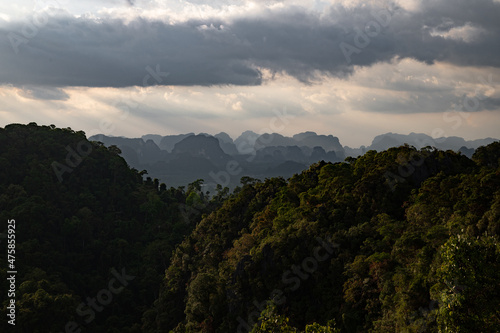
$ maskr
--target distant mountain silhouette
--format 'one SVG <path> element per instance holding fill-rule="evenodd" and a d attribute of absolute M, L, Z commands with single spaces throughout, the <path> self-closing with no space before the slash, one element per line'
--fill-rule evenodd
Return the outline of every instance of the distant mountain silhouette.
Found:
<path fill-rule="evenodd" d="M 406 143 L 419 149 L 424 147 L 429 146 L 444 150 L 452 150 L 457 151 L 462 147 L 471 148 L 476 149 L 481 146 L 487 145 L 498 140 L 491 138 L 467 141 L 460 137 L 449 137 L 433 138 L 430 136 L 425 134 L 413 132 L 407 135 L 391 133 L 382 134 L 374 138 L 371 145 L 367 149 L 372 150 L 382 151 L 392 147 L 397 147 Z"/>
<path fill-rule="evenodd" d="M 165 150 L 169 152 L 171 152 L 176 144 L 187 137 L 190 136 L 194 135 L 194 133 L 190 133 L 186 134 L 174 135 L 165 136 L 162 138 L 159 145 L 160 149 Z"/>
<path fill-rule="evenodd" d="M 149 140 L 155 141 L 153 142 L 158 146 L 160 146 L 161 141 L 163 137 L 163 136 L 155 134 L 146 134 L 148 135 L 144 135 L 141 137 L 146 143 Z"/>
<path fill-rule="evenodd" d="M 261 149 L 257 151 L 255 161 L 262 162 L 267 162 L 271 163 L 283 161 L 291 161 L 308 165 L 322 160 L 332 162 L 336 162 L 340 160 L 334 151 L 332 151 L 327 153 L 323 148 L 318 146 L 313 148 L 293 146 L 269 146 Z"/>
<path fill-rule="evenodd" d="M 160 149 L 152 139 L 145 142 L 142 138 L 133 138 L 135 139 L 120 137 L 112 137 L 99 134 L 101 135 L 95 135 L 89 138 L 90 141 L 98 141 L 103 142 L 104 145 L 108 147 L 115 144 L 122 152 L 122 155 L 130 166 L 135 168 L 139 168 L 144 164 L 148 164 L 168 160 L 170 156 L 168 152 Z"/>
<path fill-rule="evenodd" d="M 299 142 L 299 146 L 305 146 L 313 148 L 318 146 L 323 148 L 327 152 L 333 151 L 341 155 L 345 155 L 344 149 L 340 142 L 338 138 L 331 135 L 318 135 L 313 132 L 306 132 L 294 136 L 293 138 L 298 142 Z"/>
<path fill-rule="evenodd" d="M 234 140 L 234 143 L 237 149 L 240 154 L 249 154 L 253 152 L 254 152 L 254 148 L 255 142 L 259 136 L 258 134 L 252 131 L 244 131 L 239 137 Z"/>
<path fill-rule="evenodd" d="M 288 137 L 275 133 L 270 134 L 266 133 L 258 137 L 254 146 L 258 149 L 263 147 L 278 146 L 304 146 L 312 148 L 319 146 L 328 151 L 344 152 L 344 150 L 337 137 L 330 135 L 318 135 L 314 132 L 306 132 L 297 134 L 292 137 Z"/>
<path fill-rule="evenodd" d="M 297 141 L 301 141 L 308 137 L 315 136 L 317 136 L 318 135 L 314 132 L 310 131 L 306 131 L 298 134 L 293 135 L 293 137 L 292 138 Z"/>
<path fill-rule="evenodd" d="M 232 138 L 226 133 L 225 132 L 221 132 L 215 135 L 214 136 L 214 137 L 225 143 L 234 143 Z"/>
<path fill-rule="evenodd" d="M 353 157 L 357 157 L 362 155 L 368 150 L 365 146 L 361 146 L 358 148 L 352 148 L 348 146 L 344 146 L 344 149 L 346 157 L 350 156 Z"/>
<path fill-rule="evenodd" d="M 463 146 L 458 150 L 460 152 L 464 155 L 470 158 L 472 158 L 473 153 L 474 155 L 475 149 L 473 148 L 468 148 L 464 146 Z"/>
<path fill-rule="evenodd" d="M 212 136 L 200 135 L 193 135 L 187 137 L 175 144 L 171 154 L 176 155 L 187 155 L 193 157 L 205 158 L 216 165 L 222 165 L 226 163 L 230 160 L 230 156 L 225 153 L 221 148 L 218 139 Z"/>
<path fill-rule="evenodd" d="M 292 138 L 288 137 L 275 133 L 270 134 L 266 133 L 261 135 L 257 138 L 257 139 L 254 145 L 255 149 L 258 150 L 266 147 L 279 146 L 295 146 L 297 145 L 297 141 L 296 141 Z"/>
<path fill-rule="evenodd" d="M 319 135 L 311 131 L 296 134 L 290 137 L 275 133 L 258 134 L 252 131 L 244 131 L 235 141 L 226 133 L 222 132 L 212 136 L 204 133 L 196 135 L 192 133 L 162 136 L 155 134 L 148 134 L 138 138 L 110 137 L 103 135 L 98 135 L 88 138 L 93 141 L 100 141 L 107 146 L 115 145 L 122 151 L 122 155 L 130 166 L 140 170 L 147 170 L 150 177 L 157 178 L 171 186 L 182 186 L 199 179 L 204 179 L 206 183 L 220 183 L 231 188 L 237 186 L 241 177 L 246 176 L 262 179 L 275 176 L 288 177 L 319 161 L 336 162 L 342 161 L 348 156 L 358 157 L 369 150 L 381 151 L 407 144 L 420 148 L 430 146 L 443 150 L 454 150 L 470 157 L 479 146 L 490 144 L 497 140 L 490 138 L 468 141 L 458 137 L 451 137 L 434 139 L 426 134 L 412 133 L 405 135 L 393 133 L 382 134 L 374 138 L 370 146 L 357 148 L 343 147 L 338 138 L 332 135 Z"/>
<path fill-rule="evenodd" d="M 214 137 L 218 139 L 221 147 L 224 152 L 229 155 L 234 155 L 238 154 L 238 152 L 237 148 L 232 139 L 227 133 L 223 132 L 216 134 Z"/>
<path fill-rule="evenodd" d="M 270 177 L 274 177 L 279 176 L 287 178 L 290 177 L 299 172 L 301 172 L 308 167 L 306 164 L 299 163 L 294 161 L 286 161 L 274 167 L 270 167 L 266 172 L 269 176 Z"/>
<path fill-rule="evenodd" d="M 296 146 L 273 146 L 269 147 L 265 147 L 257 151 L 256 160 L 259 161 L 275 161 L 280 162 L 287 161 L 293 161 L 301 163 L 307 163 L 308 158 L 300 148 Z"/>

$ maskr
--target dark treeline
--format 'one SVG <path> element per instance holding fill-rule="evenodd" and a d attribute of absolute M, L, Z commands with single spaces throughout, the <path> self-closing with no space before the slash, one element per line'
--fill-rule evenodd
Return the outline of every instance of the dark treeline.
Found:
<path fill-rule="evenodd" d="M 16 219 L 17 307 L 16 328 L 21 332 L 65 332 L 65 325 L 72 320 L 86 332 L 140 332 L 142 314 L 158 296 L 159 285 L 169 264 L 173 249 L 192 229 L 205 213 L 212 211 L 224 197 L 223 191 L 209 200 L 200 190 L 200 182 L 196 182 L 185 188 L 169 188 L 149 178 L 143 180 L 143 172 L 129 168 L 115 147 L 106 148 L 102 144 L 87 141 L 83 132 L 46 126 L 12 124 L 0 130 L 0 208 L 1 232 L 6 233 L 8 219 Z M 119 294 L 112 294 L 112 301 L 104 307 L 97 303 L 94 309 L 88 306 L 87 298 L 95 298 L 100 290 L 107 289 L 110 280 L 114 278 L 113 269 L 121 275 L 123 268 L 128 276 L 136 276 Z M 8 287 L 6 279 L 7 264 L 6 251 L 2 250 L 0 267 L 1 277 L 1 298 L 4 306 Z M 76 310 L 81 303 L 85 304 L 78 314 Z M 114 285 L 117 289 L 121 284 L 117 281 Z M 7 327 L 5 317 L 1 323 Z M 101 298 L 107 302 L 104 294 Z"/>
<path fill-rule="evenodd" d="M 406 145 L 381 152 L 369 151 L 362 156 L 337 163 L 319 162 L 287 180 L 279 177 L 261 181 L 244 176 L 233 194 L 219 186 L 215 193 L 204 193 L 202 179 L 180 188 L 166 186 L 127 165 L 116 146 L 106 147 L 100 143 L 87 141 L 83 132 L 31 124 L 7 126 L 0 130 L 0 218 L 6 224 L 7 219 L 16 219 L 18 281 L 16 326 L 20 332 L 65 332 L 68 323 L 86 332 L 460 332 L 496 332 L 500 326 L 500 141 L 478 148 L 471 159 L 459 153 L 426 147 L 419 150 Z M 2 253 L 0 265 L 2 291 L 8 289 L 6 278 L 7 262 Z M 131 278 L 119 292 L 110 293 L 120 285 L 117 277 L 124 269 Z M 4 311 L 8 301 L 1 294 Z M 99 304 L 90 304 L 94 297 Z"/>

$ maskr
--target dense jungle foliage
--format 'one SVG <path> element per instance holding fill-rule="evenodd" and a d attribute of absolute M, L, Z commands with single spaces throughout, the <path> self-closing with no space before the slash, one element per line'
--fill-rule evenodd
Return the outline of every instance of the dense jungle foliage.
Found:
<path fill-rule="evenodd" d="M 142 314 L 158 296 L 158 289 L 174 248 L 192 230 L 203 214 L 212 210 L 219 204 L 216 197 L 210 200 L 200 192 L 200 182 L 196 182 L 185 188 L 169 188 L 149 178 L 143 181 L 143 172 L 129 168 L 116 147 L 105 148 L 101 143 L 87 141 L 84 132 L 32 124 L 26 125 L 11 124 L 0 130 L 0 218 L 2 225 L 0 231 L 6 237 L 8 220 L 16 219 L 16 249 L 17 287 L 16 300 L 17 312 L 16 329 L 20 332 L 76 332 L 80 329 L 87 332 L 140 332 Z M 112 293 L 110 302 L 104 306 L 96 303 L 93 317 L 89 314 L 81 315 L 75 311 L 82 302 L 81 314 L 89 311 L 87 298 L 96 298 L 101 290 L 108 290 L 109 281 L 116 278 L 112 271 L 136 277 L 118 293 Z M 6 278 L 8 268 L 6 239 L 1 237 L 2 251 L 0 256 L 1 298 L 4 311 L 6 306 L 8 285 Z M 67 330 L 65 325 L 74 321 L 75 330 Z M 113 286 L 119 290 L 121 285 L 117 280 Z M 2 326 L 7 330 L 7 320 L 2 320 Z M 100 295 L 106 304 L 106 295 Z"/>
<path fill-rule="evenodd" d="M 245 176 L 233 194 L 219 187 L 216 193 L 203 193 L 203 180 L 175 189 L 143 177 L 144 172 L 129 168 L 116 147 L 105 148 L 100 142 L 88 142 L 83 132 L 31 124 L 7 126 L 0 131 L 0 217 L 4 235 L 8 219 L 16 219 L 17 328 L 22 332 L 182 332 L 497 332 L 500 325 L 500 141 L 479 148 L 471 159 L 452 151 L 442 151 L 429 147 L 419 150 L 407 145 L 382 152 L 370 151 L 358 158 L 348 158 L 342 163 L 319 162 L 289 179 L 273 178 L 261 181 Z M 123 270 L 134 278 L 109 300 L 104 297 L 112 279 Z M 0 269 L 2 290 L 8 290 L 6 259 L 2 250 Z M 106 302 L 99 311 L 88 300 L 93 298 Z M 5 312 L 7 301 L 3 292 L 2 303 Z M 75 322 L 74 330 L 67 330 L 70 322 Z M 93 307 L 94 318 L 87 314 Z"/>

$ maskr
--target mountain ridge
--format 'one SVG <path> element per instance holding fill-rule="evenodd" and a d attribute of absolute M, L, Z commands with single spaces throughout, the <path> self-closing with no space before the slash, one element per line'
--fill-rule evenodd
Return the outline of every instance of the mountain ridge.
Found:
<path fill-rule="evenodd" d="M 305 168 L 314 163 L 323 160 L 329 162 L 340 162 L 349 157 L 359 157 L 371 150 L 382 151 L 407 144 L 418 149 L 428 146 L 443 150 L 452 150 L 463 154 L 470 158 L 477 148 L 496 141 L 492 138 L 468 140 L 458 137 L 434 138 L 422 133 L 411 133 L 407 135 L 394 133 L 387 133 L 376 136 L 370 145 L 353 148 L 342 145 L 338 137 L 307 131 L 290 136 L 285 136 L 278 133 L 265 133 L 260 135 L 252 131 L 245 131 L 234 140 L 225 131 L 212 135 L 205 133 L 191 133 L 161 136 L 156 134 L 147 134 L 139 138 L 114 137 L 102 135 L 91 136 L 88 140 L 101 141 L 107 146 L 115 145 L 120 149 L 125 160 L 134 168 L 148 170 L 150 176 L 173 186 L 178 186 L 200 179 L 204 179 L 214 186 L 224 180 L 223 185 L 232 188 L 238 185 L 240 176 L 249 176 L 259 179 L 278 175 L 289 177 L 298 171 L 301 165 Z M 197 168 L 192 166 L 198 164 Z"/>

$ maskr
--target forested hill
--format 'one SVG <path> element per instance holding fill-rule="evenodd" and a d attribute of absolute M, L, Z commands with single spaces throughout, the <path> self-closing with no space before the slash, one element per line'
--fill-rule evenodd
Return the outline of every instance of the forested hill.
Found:
<path fill-rule="evenodd" d="M 92 332 L 140 332 L 142 314 L 158 296 L 158 289 L 174 248 L 201 218 L 202 214 L 212 210 L 218 203 L 199 196 L 199 184 L 191 184 L 187 190 L 169 188 L 150 179 L 143 181 L 142 173 L 129 168 L 115 147 L 107 148 L 98 143 L 87 141 L 83 132 L 33 124 L 26 125 L 13 124 L 0 129 L 0 211 L 2 252 L 0 256 L 0 299 L 3 309 L 2 332 L 12 332 L 12 326 L 7 324 L 6 309 L 9 284 L 6 278 L 8 268 L 6 252 L 7 221 L 14 218 L 16 227 L 16 242 L 15 263 L 17 272 L 16 283 L 16 332 Z M 197 210 L 192 209 L 194 193 Z"/>
<path fill-rule="evenodd" d="M 202 220 L 191 234 L 176 250 L 165 276 L 159 297 L 153 308 L 145 313 L 143 329 L 147 332 L 284 332 L 481 332 L 498 332 L 500 324 L 500 251 L 498 239 L 500 228 L 500 142 L 478 149 L 472 160 L 451 151 L 446 152 L 430 149 L 417 150 L 407 146 L 376 153 L 372 151 L 357 159 L 350 158 L 344 163 L 318 163 L 287 181 L 279 178 L 269 179 L 264 182 L 248 182 L 219 209 Z"/>
<path fill-rule="evenodd" d="M 201 192 L 203 181 L 199 180 L 180 188 L 170 188 L 128 166 L 117 147 L 88 141 L 82 132 L 31 123 L 27 125 L 12 124 L 0 129 L 0 209 L 2 254 L 0 258 L 0 301 L 5 315 L 8 302 L 5 291 L 10 287 L 7 277 L 8 263 L 6 256 L 7 220 L 16 220 L 16 332 L 56 332 L 304 332 L 310 333 L 343 332 L 496 332 L 500 324 L 500 249 L 498 241 L 500 229 L 500 142 L 478 148 L 472 159 L 454 152 L 404 146 L 377 153 L 371 150 L 361 157 L 336 164 L 319 162 L 288 180 L 273 178 L 261 182 L 245 176 L 233 194 L 220 186 L 211 195 Z M 11 329 L 3 319 L 1 332 Z"/>

